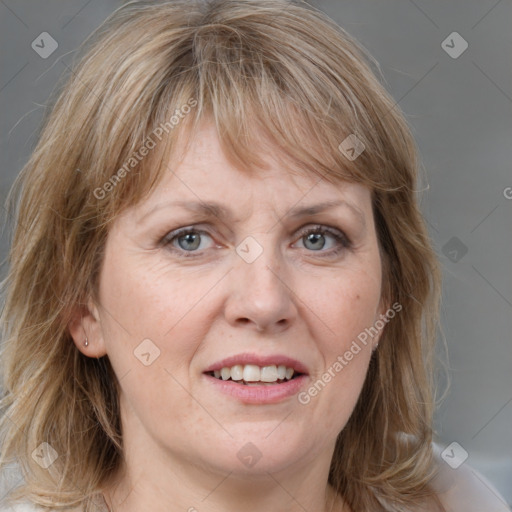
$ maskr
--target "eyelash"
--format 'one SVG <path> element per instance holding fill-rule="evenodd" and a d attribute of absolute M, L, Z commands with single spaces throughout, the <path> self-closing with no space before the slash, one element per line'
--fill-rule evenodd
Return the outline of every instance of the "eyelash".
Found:
<path fill-rule="evenodd" d="M 325 251 L 308 251 L 311 252 L 319 252 L 318 257 L 333 257 L 339 255 L 342 251 L 352 249 L 352 243 L 348 237 L 342 232 L 322 225 L 315 225 L 317 226 L 304 228 L 300 230 L 298 240 L 310 234 L 319 234 L 332 236 L 338 244 L 336 248 Z M 207 231 L 194 227 L 179 228 L 165 235 L 159 244 L 167 247 L 180 257 L 188 258 L 201 257 L 202 251 L 188 251 L 172 246 L 172 241 L 188 234 L 196 233 L 197 234 L 211 236 Z"/>

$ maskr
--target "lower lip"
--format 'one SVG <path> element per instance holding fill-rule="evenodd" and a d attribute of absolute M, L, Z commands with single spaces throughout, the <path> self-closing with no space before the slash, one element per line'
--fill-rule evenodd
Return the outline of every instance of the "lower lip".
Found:
<path fill-rule="evenodd" d="M 276 403 L 292 396 L 296 395 L 305 384 L 307 379 L 307 375 L 301 375 L 291 380 L 279 384 L 265 385 L 248 385 L 240 384 L 230 380 L 225 381 L 205 374 L 203 374 L 207 381 L 219 391 L 224 394 L 229 395 L 245 403 L 254 404 L 267 404 Z"/>

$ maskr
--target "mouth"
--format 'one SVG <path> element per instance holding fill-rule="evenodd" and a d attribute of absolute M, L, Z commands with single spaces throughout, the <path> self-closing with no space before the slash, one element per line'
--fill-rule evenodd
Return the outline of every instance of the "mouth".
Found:
<path fill-rule="evenodd" d="M 250 386 L 273 386 L 287 382 L 297 378 L 304 374 L 289 366 L 283 365 L 272 365 L 260 366 L 253 364 L 238 364 L 230 367 L 225 365 L 220 369 L 205 372 L 205 374 L 222 381 L 231 381 L 241 385 Z"/>
<path fill-rule="evenodd" d="M 309 373 L 306 365 L 295 359 L 282 355 L 270 355 L 264 356 L 253 353 L 247 353 L 229 357 L 206 368 L 203 373 L 213 390 L 247 404 L 274 404 L 289 399 L 300 391 L 308 383 Z"/>

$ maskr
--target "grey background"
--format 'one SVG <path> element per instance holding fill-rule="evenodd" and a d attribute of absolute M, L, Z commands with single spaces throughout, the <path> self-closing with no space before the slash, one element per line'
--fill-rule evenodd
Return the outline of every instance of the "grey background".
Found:
<path fill-rule="evenodd" d="M 424 0 L 349 1 L 319 0 L 311 3 L 327 13 L 364 45 L 380 64 L 388 89 L 407 116 L 417 141 L 425 173 L 422 207 L 443 268 L 444 280 L 442 321 L 449 352 L 450 372 L 452 381 L 449 393 L 437 412 L 438 442 L 442 449 L 456 440 L 469 455 L 468 463 L 487 477 L 512 504 L 512 229 L 512 171 L 512 29 L 512 4 L 511 0 L 459 1 Z M 1 124 L 0 147 L 2 158 L 0 177 L 0 202 L 2 206 L 9 188 L 33 148 L 48 96 L 71 60 L 71 54 L 85 37 L 123 2 L 110 0 L 86 0 L 31 2 L 27 0 L 0 0 L 0 29 L 1 73 L 0 80 Z M 44 60 L 30 46 L 42 32 L 48 32 L 58 43 L 58 49 Z M 440 45 L 455 30 L 470 46 L 457 58 L 450 57 Z M 0 242 L 0 278 L 5 275 L 9 223 L 4 210 L 0 208 L 2 231 Z"/>

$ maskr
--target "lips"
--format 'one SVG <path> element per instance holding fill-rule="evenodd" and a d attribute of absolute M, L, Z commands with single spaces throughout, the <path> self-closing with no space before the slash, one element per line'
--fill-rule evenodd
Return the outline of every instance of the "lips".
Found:
<path fill-rule="evenodd" d="M 210 384 L 217 390 L 224 394 L 229 395 L 245 403 L 256 404 L 275 403 L 290 397 L 299 392 L 305 384 L 309 373 L 306 365 L 290 357 L 278 354 L 274 355 L 262 356 L 247 353 L 230 357 L 217 362 L 206 368 L 203 373 Z"/>
<path fill-rule="evenodd" d="M 222 371 L 223 368 L 232 368 L 235 366 L 241 366 L 252 365 L 261 368 L 273 366 L 284 366 L 293 370 L 295 374 L 309 374 L 307 367 L 299 361 L 284 355 L 277 354 L 275 355 L 260 356 L 255 354 L 244 353 L 226 358 L 211 365 L 205 369 L 203 373 L 208 373 L 218 371 Z"/>
<path fill-rule="evenodd" d="M 247 365 L 235 365 L 231 367 L 224 367 L 220 370 L 215 370 L 212 372 L 208 372 L 209 375 L 225 381 L 230 379 L 244 384 L 263 383 L 280 383 L 286 380 L 291 380 L 296 374 L 293 368 L 282 365 L 272 365 L 260 367 L 256 365 L 249 364 Z"/>

